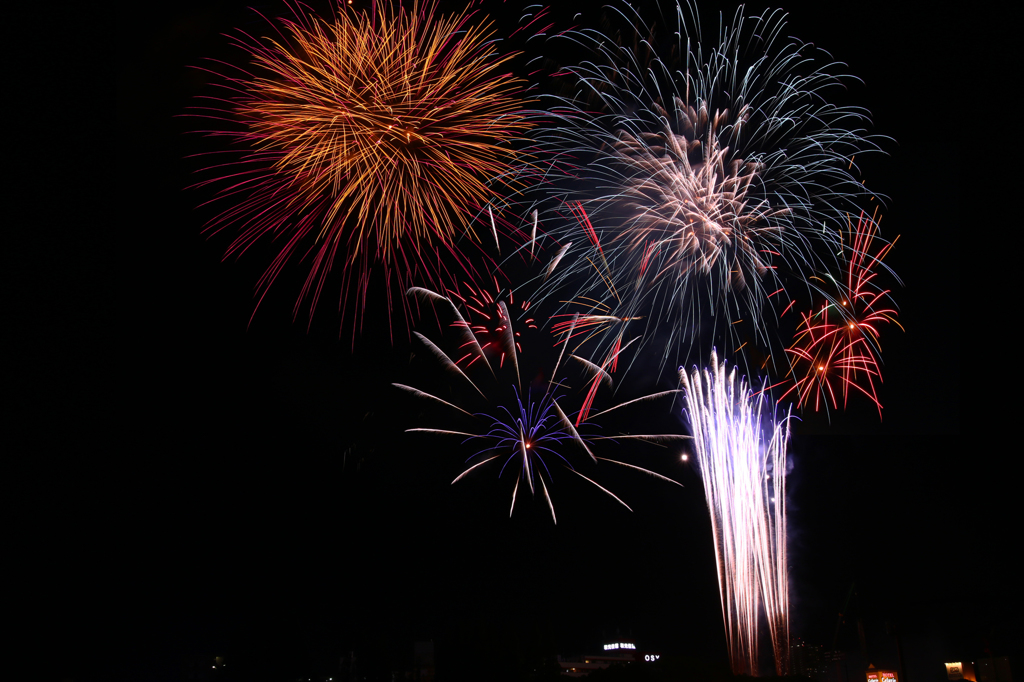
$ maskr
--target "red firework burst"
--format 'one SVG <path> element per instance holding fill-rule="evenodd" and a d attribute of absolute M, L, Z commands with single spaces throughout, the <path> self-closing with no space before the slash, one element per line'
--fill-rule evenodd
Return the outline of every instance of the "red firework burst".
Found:
<path fill-rule="evenodd" d="M 499 368 L 503 366 L 507 357 L 514 362 L 516 353 L 522 354 L 521 331 L 516 331 L 510 310 L 518 310 L 523 319 L 518 324 L 521 329 L 537 329 L 536 321 L 527 315 L 532 303 L 528 299 L 521 297 L 517 298 L 511 289 L 501 287 L 496 276 L 493 276 L 494 291 L 468 283 L 463 283 L 464 294 L 457 290 L 448 292 L 452 299 L 460 301 L 467 313 L 466 319 L 456 321 L 454 325 L 463 326 L 471 331 L 482 351 L 497 356 Z M 457 364 L 469 367 L 482 356 L 474 350 L 467 347 L 473 343 L 468 341 L 462 345 L 467 349 L 467 353 L 457 360 Z"/>
<path fill-rule="evenodd" d="M 818 310 L 803 314 L 792 345 L 787 351 L 791 358 L 793 384 L 779 400 L 795 392 L 798 407 L 812 406 L 816 412 L 824 402 L 838 408 L 840 395 L 845 409 L 851 391 L 863 393 L 876 405 L 881 419 L 881 406 L 876 385 L 882 382 L 880 358 L 880 325 L 892 323 L 902 327 L 897 320 L 897 310 L 891 304 L 890 290 L 881 288 L 876 281 L 877 269 L 896 241 L 888 243 L 874 253 L 872 249 L 877 230 L 877 222 L 862 213 L 856 225 L 848 223 L 851 242 L 844 274 L 845 282 L 837 282 L 838 296 L 822 305 Z"/>

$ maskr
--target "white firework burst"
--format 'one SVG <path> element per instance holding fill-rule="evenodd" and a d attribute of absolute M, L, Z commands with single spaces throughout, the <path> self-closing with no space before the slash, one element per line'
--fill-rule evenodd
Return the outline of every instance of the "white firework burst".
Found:
<path fill-rule="evenodd" d="M 854 156 L 880 149 L 865 130 L 869 120 L 866 110 L 831 103 L 827 97 L 853 79 L 838 72 L 840 65 L 815 47 L 785 36 L 786 14 L 778 10 L 749 18 L 741 5 L 729 25 L 722 21 L 715 40 L 704 41 L 694 6 L 674 4 L 676 27 L 668 40 L 646 26 L 632 7 L 614 7 L 617 36 L 584 29 L 557 36 L 585 57 L 559 71 L 568 90 L 548 100 L 548 125 L 537 128 L 538 145 L 552 153 L 559 171 L 543 190 L 560 205 L 545 214 L 545 231 L 562 244 L 572 242 L 556 276 L 543 283 L 541 297 L 556 293 L 581 315 L 597 311 L 642 323 L 645 343 L 657 342 L 662 367 L 677 366 L 692 357 L 706 358 L 713 344 L 735 349 L 745 340 L 766 349 L 777 341 L 772 322 L 789 301 L 785 286 L 814 287 L 811 278 L 834 261 L 846 215 L 871 195 L 855 175 Z M 622 336 L 619 329 L 602 340 L 609 348 Z M 567 205 L 587 220 L 567 220 Z"/>

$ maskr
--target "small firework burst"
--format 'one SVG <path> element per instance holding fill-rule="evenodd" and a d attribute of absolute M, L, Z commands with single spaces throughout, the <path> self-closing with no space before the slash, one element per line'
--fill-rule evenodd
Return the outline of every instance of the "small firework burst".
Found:
<path fill-rule="evenodd" d="M 478 345 L 486 352 L 496 355 L 499 368 L 504 366 L 506 358 L 512 361 L 523 352 L 521 341 L 523 330 L 537 328 L 536 322 L 530 315 L 531 301 L 521 296 L 517 297 L 512 289 L 499 286 L 497 275 L 492 275 L 493 290 L 467 282 L 448 292 L 451 299 L 458 300 L 467 313 L 463 320 L 455 321 L 456 325 L 467 325 L 472 332 Z M 467 366 L 477 361 L 481 356 L 473 352 L 472 345 L 468 340 L 464 344 L 465 354 L 456 361 L 461 365 Z M 513 318 L 513 310 L 518 314 L 518 320 Z"/>
<path fill-rule="evenodd" d="M 487 441 L 487 445 L 468 460 L 483 458 L 470 466 L 452 482 L 457 482 L 471 471 L 495 459 L 505 459 L 498 476 L 501 477 L 510 463 L 514 461 L 519 463 L 517 479 L 513 488 L 510 515 L 513 511 L 520 483 L 525 480 L 532 496 L 536 491 L 536 483 L 540 486 L 551 513 L 553 522 L 558 522 L 545 477 L 551 481 L 551 472 L 543 457 L 556 458 L 571 471 L 575 471 L 571 463 L 559 451 L 559 446 L 573 438 L 560 419 L 555 396 L 545 393 L 539 402 L 534 402 L 529 395 L 525 404 L 516 389 L 515 396 L 517 410 L 513 411 L 503 405 L 499 407 L 499 416 L 489 415 L 491 426 L 489 432 L 472 438 Z"/>
<path fill-rule="evenodd" d="M 448 17 L 435 14 L 435 4 L 427 1 L 408 10 L 395 2 L 376 3 L 372 12 L 358 11 L 340 3 L 332 22 L 296 10 L 295 19 L 282 19 L 278 38 L 241 37 L 237 44 L 250 56 L 251 66 L 226 79 L 231 98 L 217 100 L 205 116 L 223 125 L 224 119 L 237 121 L 239 128 L 211 132 L 237 142 L 235 160 L 210 166 L 221 200 L 232 203 L 208 225 L 207 231 L 238 230 L 226 254 L 239 255 L 260 239 L 284 244 L 257 285 L 260 298 L 292 259 L 308 259 L 310 269 L 294 312 L 309 298 L 311 316 L 331 269 L 341 260 L 343 275 L 340 308 L 353 281 L 360 295 L 355 316 L 360 320 L 371 266 L 381 264 L 388 282 L 396 281 L 403 292 L 410 278 L 434 281 L 440 250 L 469 268 L 455 244 L 463 235 L 479 242 L 468 218 L 501 199 L 500 190 L 521 165 L 513 144 L 530 126 L 522 110 L 523 82 L 499 70 L 510 57 L 497 54 L 492 25 L 468 10 Z"/>
<path fill-rule="evenodd" d="M 792 345 L 787 350 L 791 358 L 793 384 L 779 400 L 791 394 L 795 395 L 798 407 L 812 407 L 816 411 L 823 405 L 838 409 L 840 395 L 845 409 L 851 391 L 860 392 L 874 403 L 881 419 L 882 408 L 877 389 L 882 380 L 880 358 L 880 325 L 892 323 L 902 327 L 897 320 L 897 310 L 891 303 L 890 290 L 881 288 L 877 282 L 877 272 L 895 241 L 873 252 L 873 244 L 878 230 L 876 220 L 862 213 L 855 224 L 848 220 L 849 241 L 843 282 L 834 281 L 838 293 L 817 310 L 803 314 Z"/>

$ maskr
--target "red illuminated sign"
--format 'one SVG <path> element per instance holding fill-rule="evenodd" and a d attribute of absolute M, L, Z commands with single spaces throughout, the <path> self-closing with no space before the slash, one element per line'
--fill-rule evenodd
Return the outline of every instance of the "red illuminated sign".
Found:
<path fill-rule="evenodd" d="M 885 670 L 877 670 L 869 669 L 866 673 L 867 682 L 899 682 L 897 671 Z"/>

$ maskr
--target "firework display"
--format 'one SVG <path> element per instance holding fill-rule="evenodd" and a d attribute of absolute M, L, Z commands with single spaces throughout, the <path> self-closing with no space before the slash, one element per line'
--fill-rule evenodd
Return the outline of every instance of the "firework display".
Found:
<path fill-rule="evenodd" d="M 283 243 L 257 287 L 261 297 L 290 260 L 308 259 L 310 270 L 294 313 L 307 297 L 313 310 L 324 291 L 327 275 L 339 261 L 343 272 L 342 303 L 353 280 L 360 294 L 354 317 L 361 320 L 370 268 L 381 263 L 388 281 L 395 279 L 403 292 L 412 277 L 430 282 L 437 277 L 439 250 L 467 268 L 455 242 L 464 236 L 477 241 L 467 217 L 501 199 L 493 184 L 507 180 L 519 162 L 512 144 L 529 126 L 521 112 L 523 81 L 499 71 L 509 57 L 496 53 L 491 23 L 476 20 L 471 11 L 441 17 L 430 1 L 408 8 L 387 2 L 374 4 L 372 12 L 339 5 L 333 22 L 298 12 L 295 20 L 284 20 L 276 38 L 255 39 L 243 34 L 237 44 L 250 55 L 251 65 L 226 78 L 230 98 L 215 100 L 204 115 L 222 124 L 224 119 L 237 121 L 240 128 L 211 131 L 238 142 L 233 160 L 211 166 L 223 200 L 233 202 L 206 228 L 212 232 L 230 228 L 238 233 L 228 248 L 226 256 L 239 255 L 261 238 Z"/>
<path fill-rule="evenodd" d="M 883 263 L 893 244 L 880 237 L 878 214 L 863 211 L 877 196 L 860 181 L 855 157 L 879 150 L 864 110 L 829 100 L 852 80 L 825 52 L 788 36 L 782 10 L 749 17 L 742 6 L 706 40 L 694 4 L 666 3 L 660 23 L 650 24 L 626 3 L 609 6 L 611 34 L 582 26 L 556 31 L 538 26 L 545 9 L 526 22 L 556 68 L 544 88 L 507 72 L 519 63 L 502 49 L 495 27 L 471 9 L 443 16 L 433 2 L 403 4 L 395 0 L 360 9 L 339 4 L 330 22 L 299 10 L 269 38 L 239 37 L 251 65 L 224 79 L 228 94 L 200 113 L 222 126 L 209 134 L 231 140 L 230 159 L 207 167 L 221 210 L 205 229 L 235 231 L 226 256 L 238 256 L 259 242 L 272 242 L 276 254 L 257 286 L 259 301 L 289 263 L 301 261 L 310 268 L 292 315 L 328 294 L 331 269 L 340 271 L 339 309 L 359 329 L 380 271 L 390 325 L 395 291 L 409 323 L 412 367 L 430 378 L 391 384 L 422 406 L 408 431 L 450 456 L 452 484 L 492 474 L 511 493 L 510 517 L 529 491 L 557 521 L 553 493 L 561 478 L 579 478 L 629 509 L 614 491 L 614 474 L 630 469 L 680 485 L 671 477 L 631 462 L 640 449 L 691 438 L 711 520 L 728 654 L 733 673 L 758 675 L 758 622 L 767 622 L 777 675 L 789 674 L 789 601 L 785 485 L 791 409 L 845 409 L 851 394 L 866 396 L 882 416 L 880 327 L 899 323 Z M 658 433 L 642 409 L 657 403 L 692 434 Z M 629 399 L 616 394 L 635 368 L 646 384 Z"/>
<path fill-rule="evenodd" d="M 789 649 L 785 495 L 786 446 L 789 438 L 788 418 L 776 419 L 768 399 L 752 395 L 746 382 L 713 355 L 707 370 L 680 373 L 697 462 L 704 486 L 715 543 L 721 602 L 732 671 L 737 674 L 758 674 L 758 624 L 762 608 L 769 627 L 777 675 L 787 675 Z"/>
<path fill-rule="evenodd" d="M 813 47 L 785 37 L 786 15 L 779 10 L 748 18 L 742 6 L 714 40 L 704 40 L 694 6 L 675 5 L 675 26 L 648 28 L 633 8 L 613 6 L 614 36 L 583 28 L 556 37 L 586 56 L 560 70 L 566 92 L 548 98 L 547 124 L 536 128 L 536 138 L 563 172 L 543 189 L 562 205 L 548 220 L 555 238 L 577 245 L 558 281 L 548 281 L 547 290 L 560 295 L 567 289 L 577 292 L 573 300 L 592 299 L 617 318 L 641 320 L 631 326 L 661 355 L 663 368 L 706 357 L 713 344 L 735 349 L 742 342 L 735 326 L 743 320 L 758 343 L 769 344 L 785 275 L 808 287 L 824 262 L 819 254 L 838 251 L 840 218 L 869 194 L 853 174 L 852 157 L 877 148 L 862 130 L 868 119 L 863 110 L 831 104 L 826 95 L 849 81 Z M 586 220 L 565 221 L 565 204 L 585 209 Z M 604 342 L 608 347 L 618 342 L 614 333 Z"/>

